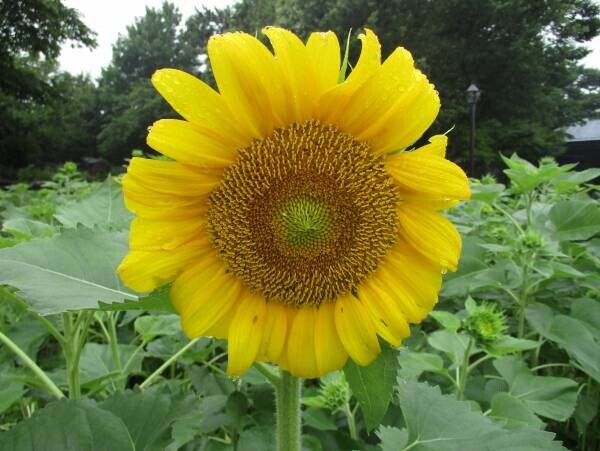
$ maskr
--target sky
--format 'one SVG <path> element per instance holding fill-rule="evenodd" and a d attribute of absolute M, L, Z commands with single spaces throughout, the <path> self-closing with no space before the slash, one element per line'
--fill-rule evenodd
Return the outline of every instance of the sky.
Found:
<path fill-rule="evenodd" d="M 86 73 L 96 79 L 100 74 L 101 68 L 109 64 L 112 56 L 112 46 L 121 32 L 125 34 L 126 26 L 134 22 L 135 18 L 143 15 L 146 6 L 159 7 L 164 0 L 64 0 L 65 4 L 79 11 L 84 22 L 97 33 L 97 40 L 98 46 L 92 50 L 84 48 L 71 48 L 69 44 L 64 44 L 59 60 L 61 68 L 74 74 Z M 233 5 L 236 0 L 171 0 L 179 9 L 185 19 L 194 13 L 195 8 L 204 5 L 208 7 L 223 7 Z M 584 64 L 591 67 L 600 68 L 600 38 L 599 36 L 586 45 L 593 51 L 583 60 Z"/>
<path fill-rule="evenodd" d="M 69 43 L 64 44 L 59 59 L 60 68 L 74 74 L 86 73 L 95 78 L 99 76 L 102 68 L 110 63 L 112 55 L 112 46 L 116 41 L 120 33 L 124 35 L 127 26 L 133 24 L 135 18 L 144 16 L 145 6 L 159 8 L 164 0 L 63 0 L 64 4 L 79 11 L 82 21 L 91 29 L 96 32 L 97 47 L 92 50 L 85 48 L 72 48 Z M 196 8 L 206 7 L 225 7 L 234 4 L 236 0 L 169 0 L 176 5 L 183 16 L 183 21 L 193 14 Z"/>

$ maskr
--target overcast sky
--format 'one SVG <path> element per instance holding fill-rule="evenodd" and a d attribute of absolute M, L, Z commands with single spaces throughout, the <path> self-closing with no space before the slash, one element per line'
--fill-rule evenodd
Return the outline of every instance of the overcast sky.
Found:
<path fill-rule="evenodd" d="M 82 73 L 88 73 L 94 78 L 99 77 L 101 68 L 109 64 L 112 54 L 112 46 L 120 33 L 125 33 L 126 27 L 134 22 L 135 18 L 143 15 L 146 6 L 159 7 L 164 0 L 64 0 L 65 4 L 78 10 L 81 14 L 82 20 L 93 30 L 97 33 L 97 40 L 98 46 L 93 50 L 78 48 L 71 48 L 68 44 L 63 47 L 59 60 L 61 68 L 75 74 Z M 210 7 L 224 7 L 234 4 L 236 0 L 171 0 L 179 9 L 185 19 L 194 13 L 195 8 L 204 5 Z M 584 59 L 584 64 L 593 67 L 600 68 L 600 36 L 587 45 L 594 51 Z"/>
<path fill-rule="evenodd" d="M 79 11 L 83 22 L 90 28 L 97 33 L 97 47 L 92 50 L 85 48 L 71 48 L 69 44 L 64 45 L 59 58 L 61 68 L 75 74 L 88 73 L 94 78 L 100 75 L 101 68 L 109 64 L 112 56 L 112 46 L 116 41 L 118 36 L 125 33 L 127 25 L 132 25 L 136 17 L 144 16 L 145 6 L 159 8 L 164 0 L 64 0 L 64 4 Z M 185 20 L 194 13 L 196 7 L 200 8 L 204 5 L 208 7 L 224 7 L 234 4 L 236 0 L 171 0 L 178 8 Z"/>

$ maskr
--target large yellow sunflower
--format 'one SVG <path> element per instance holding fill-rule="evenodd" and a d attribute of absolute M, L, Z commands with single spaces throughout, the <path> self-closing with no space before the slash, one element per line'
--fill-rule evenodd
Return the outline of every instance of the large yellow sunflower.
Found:
<path fill-rule="evenodd" d="M 181 317 L 182 329 L 189 337 L 214 336 L 229 340 L 228 373 L 242 374 L 254 361 L 271 361 L 299 377 L 314 378 L 344 366 L 348 356 L 362 366 L 371 362 L 380 351 L 379 336 L 396 347 L 409 333 L 409 324 L 421 322 L 436 303 L 443 271 L 456 269 L 461 247 L 460 235 L 440 211 L 471 195 L 464 171 L 445 158 L 446 136 L 434 135 L 426 146 L 404 152 L 432 123 L 440 107 L 438 94 L 422 73 L 416 69 L 409 51 L 399 47 L 382 63 L 378 39 L 370 29 L 360 36 L 363 51 L 351 74 L 340 83 L 340 46 L 333 32 L 311 34 L 306 44 L 288 30 L 268 26 L 263 30 L 275 53 L 251 35 L 233 32 L 211 37 L 207 48 L 219 92 L 192 76 L 174 69 L 158 70 L 151 83 L 185 120 L 161 119 L 149 129 L 148 145 L 174 161 L 133 158 L 123 181 L 126 205 L 137 216 L 131 224 L 130 251 L 117 270 L 127 285 L 136 290 L 147 291 L 173 281 L 170 298 Z"/>

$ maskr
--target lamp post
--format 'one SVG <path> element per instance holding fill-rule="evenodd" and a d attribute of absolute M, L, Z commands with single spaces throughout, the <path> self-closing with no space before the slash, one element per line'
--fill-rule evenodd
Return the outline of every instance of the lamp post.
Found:
<path fill-rule="evenodd" d="M 466 91 L 467 101 L 470 106 L 470 119 L 471 123 L 470 136 L 469 162 L 470 168 L 470 176 L 474 176 L 474 158 L 475 136 L 476 105 L 479 100 L 481 96 L 481 90 L 472 82 Z"/>

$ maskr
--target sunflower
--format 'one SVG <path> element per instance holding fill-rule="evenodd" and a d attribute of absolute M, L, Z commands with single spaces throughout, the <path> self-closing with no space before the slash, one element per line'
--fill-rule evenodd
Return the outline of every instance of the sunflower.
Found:
<path fill-rule="evenodd" d="M 421 322 L 436 303 L 443 272 L 456 270 L 462 242 L 454 226 L 439 212 L 470 196 L 467 178 L 458 166 L 445 159 L 446 135 L 432 136 L 427 144 L 415 150 L 406 150 L 432 123 L 440 108 L 439 94 L 415 66 L 409 51 L 399 47 L 382 63 L 377 35 L 367 29 L 359 38 L 362 44 L 359 60 L 347 78 L 340 77 L 341 58 L 338 40 L 332 32 L 312 33 L 305 45 L 293 32 L 269 26 L 263 30 L 274 52 L 245 32 L 216 35 L 208 41 L 208 52 L 218 91 L 190 75 L 175 69 L 161 69 L 152 76 L 152 84 L 183 119 L 161 119 L 149 129 L 148 145 L 173 161 L 132 158 L 123 182 L 126 205 L 136 216 L 130 227 L 130 251 L 117 270 L 123 280 L 132 289 L 147 292 L 172 281 L 171 298 L 187 337 L 210 336 L 228 339 L 228 374 L 240 375 L 256 361 L 271 361 L 296 376 L 314 378 L 342 367 L 349 357 L 362 366 L 370 363 L 380 352 L 379 336 L 396 347 L 410 332 L 408 325 Z"/>

